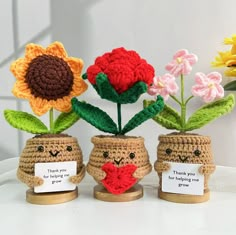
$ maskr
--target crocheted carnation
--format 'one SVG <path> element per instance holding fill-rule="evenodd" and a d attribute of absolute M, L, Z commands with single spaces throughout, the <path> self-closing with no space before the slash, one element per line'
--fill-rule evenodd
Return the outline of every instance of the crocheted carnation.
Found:
<path fill-rule="evenodd" d="M 132 87 L 136 82 L 140 81 L 144 82 L 148 85 L 151 85 L 154 75 L 154 68 L 143 59 L 134 51 L 128 51 L 123 48 L 118 48 L 113 50 L 109 53 L 106 53 L 102 56 L 96 58 L 94 65 L 90 66 L 87 70 L 87 77 L 91 84 L 96 84 L 96 77 L 99 73 L 103 73 L 107 75 L 109 81 L 116 91 L 116 92 L 120 94 Z"/>
<path fill-rule="evenodd" d="M 137 181 L 137 179 L 133 177 L 133 174 L 137 168 L 138 167 L 132 164 L 129 164 L 119 168 L 110 163 L 111 162 L 107 163 L 102 166 L 102 170 L 106 172 L 106 177 L 102 181 L 103 184 L 106 189 L 113 194 L 120 194 L 126 191 L 134 185 Z"/>

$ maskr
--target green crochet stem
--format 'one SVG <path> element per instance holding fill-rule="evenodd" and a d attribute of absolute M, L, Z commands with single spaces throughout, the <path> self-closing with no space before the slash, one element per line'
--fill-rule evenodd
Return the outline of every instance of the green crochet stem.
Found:
<path fill-rule="evenodd" d="M 120 133 L 122 129 L 122 125 L 121 122 L 122 124 L 122 120 L 121 116 L 122 118 L 121 113 L 121 104 L 119 103 L 117 103 L 117 110 L 118 124 L 118 129 L 119 133 Z"/>
<path fill-rule="evenodd" d="M 181 115 L 182 125 L 183 129 L 184 129 L 186 121 L 186 108 L 184 98 L 184 78 L 182 73 L 181 75 Z"/>
<path fill-rule="evenodd" d="M 181 126 L 180 130 L 181 132 L 185 132 L 186 130 L 186 121 L 187 123 L 186 114 L 186 109 L 188 102 L 194 97 L 192 96 L 191 96 L 185 100 L 184 95 L 185 97 L 184 90 L 184 77 L 182 73 L 180 77 L 181 83 L 181 93 L 180 100 L 174 96 L 171 95 L 170 97 L 176 102 L 180 105 L 180 119 L 181 121 L 180 126 Z"/>
<path fill-rule="evenodd" d="M 49 112 L 49 118 L 50 128 L 49 132 L 52 133 L 53 133 L 54 127 L 54 117 L 53 108 L 51 108 Z"/>

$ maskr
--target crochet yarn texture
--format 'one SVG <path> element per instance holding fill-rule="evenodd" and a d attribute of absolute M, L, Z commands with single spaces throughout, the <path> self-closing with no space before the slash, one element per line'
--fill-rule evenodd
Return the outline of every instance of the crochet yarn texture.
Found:
<path fill-rule="evenodd" d="M 89 174 L 93 176 L 98 183 L 102 184 L 109 190 L 116 193 L 120 190 L 119 188 L 125 189 L 125 191 L 132 187 L 131 180 L 133 184 L 135 178 L 136 182 L 143 178 L 146 175 L 151 172 L 152 167 L 150 163 L 148 153 L 144 145 L 144 140 L 142 137 L 120 136 L 93 136 L 92 141 L 94 147 L 90 155 L 89 161 L 87 166 L 87 170 Z M 120 175 L 124 172 L 124 180 Z M 126 169 L 129 173 L 125 174 Z M 114 165 L 112 168 L 110 164 Z M 128 183 L 130 187 L 127 187 Z M 103 184 L 105 181 L 105 185 Z"/>
<path fill-rule="evenodd" d="M 112 50 L 112 52 L 108 52 L 103 55 L 96 58 L 94 65 L 91 65 L 87 70 L 87 77 L 91 84 L 96 85 L 96 78 L 99 73 L 106 74 L 112 87 L 113 87 L 118 94 L 120 94 L 130 89 L 133 85 L 139 81 L 144 81 L 147 85 L 151 85 L 154 74 L 154 68 L 138 55 L 138 53 L 132 50 L 127 50 L 124 47 L 118 48 Z"/>
<path fill-rule="evenodd" d="M 106 177 L 101 181 L 104 186 L 107 190 L 113 194 L 120 194 L 124 192 L 133 186 L 137 181 L 137 179 L 132 176 L 134 172 L 137 168 L 138 167 L 132 164 L 129 164 L 122 167 L 117 167 L 112 164 L 113 163 L 107 162 L 109 163 L 105 163 L 102 167 L 102 170 L 106 172 Z"/>
<path fill-rule="evenodd" d="M 69 112 L 71 109 L 71 105 L 70 101 L 72 97 L 78 96 L 84 92 L 87 88 L 87 84 L 82 80 L 81 73 L 83 66 L 83 62 L 80 58 L 69 57 L 63 45 L 59 42 L 54 42 L 46 48 L 36 44 L 27 44 L 25 52 L 25 57 L 18 59 L 12 63 L 10 69 L 17 80 L 12 91 L 15 96 L 19 98 L 28 99 L 34 113 L 39 116 L 44 114 L 52 108 L 53 108 L 61 112 Z"/>
<path fill-rule="evenodd" d="M 34 176 L 34 171 L 36 162 L 37 163 L 75 161 L 77 162 L 77 175 L 71 177 L 70 180 L 73 183 L 79 183 L 83 178 L 85 174 L 85 167 L 83 163 L 83 159 L 82 152 L 79 146 L 76 138 L 63 134 L 58 135 L 54 134 L 48 134 L 44 135 L 40 135 L 33 138 L 27 140 L 26 145 L 21 154 L 19 161 L 19 165 L 17 173 L 18 178 L 24 183 L 28 185 L 28 187 L 32 188 L 39 185 L 43 184 L 43 180 L 38 177 Z"/>
<path fill-rule="evenodd" d="M 167 162 L 173 162 L 198 164 L 202 164 L 202 167 L 200 167 L 199 172 L 205 176 L 204 181 L 204 189 L 207 190 L 208 188 L 208 181 L 210 174 L 214 173 L 215 167 L 213 160 L 213 156 L 211 146 L 211 139 L 207 136 L 203 136 L 195 134 L 189 134 L 174 133 L 166 135 L 159 135 L 159 143 L 157 149 L 157 160 L 154 165 L 155 170 L 158 172 L 160 179 L 160 188 L 161 186 L 161 182 L 162 172 L 168 170 L 170 166 Z"/>

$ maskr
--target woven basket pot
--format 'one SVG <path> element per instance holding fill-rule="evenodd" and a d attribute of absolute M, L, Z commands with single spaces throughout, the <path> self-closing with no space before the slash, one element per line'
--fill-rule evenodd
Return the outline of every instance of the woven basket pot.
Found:
<path fill-rule="evenodd" d="M 194 203 L 203 202 L 209 200 L 210 194 L 208 186 L 208 182 L 210 175 L 214 172 L 215 168 L 213 161 L 213 156 L 211 146 L 211 139 L 207 136 L 203 136 L 195 134 L 177 133 L 174 133 L 166 135 L 159 135 L 159 143 L 157 149 L 157 160 L 154 165 L 155 170 L 158 172 L 159 180 L 159 197 L 165 200 L 182 203 Z M 199 169 L 199 173 L 204 174 L 204 195 L 193 195 L 179 194 L 163 192 L 162 189 L 162 172 L 167 170 L 167 165 L 163 162 L 174 162 L 188 164 L 188 163 L 195 164 L 203 164 Z"/>
<path fill-rule="evenodd" d="M 77 161 L 77 174 L 72 181 L 74 183 L 79 183 L 83 178 L 85 174 L 85 167 L 83 163 L 83 158 L 81 149 L 76 138 L 70 136 L 65 134 L 44 134 L 42 135 L 38 135 L 32 138 L 27 140 L 26 145 L 22 152 L 20 156 L 19 162 L 19 166 L 17 172 L 18 177 L 23 183 L 27 184 L 31 191 L 30 191 L 35 199 L 37 195 L 33 193 L 33 187 L 37 186 L 39 180 L 34 175 L 35 163 L 65 162 L 66 161 Z M 44 195 L 45 197 L 41 203 L 38 199 L 34 203 L 34 199 L 32 203 L 39 204 L 47 204 L 60 203 L 65 201 L 72 200 L 70 192 L 64 192 L 70 196 L 68 196 L 61 194 L 61 199 L 56 197 L 56 192 L 50 193 L 41 193 L 37 196 Z M 48 202 L 47 201 L 46 194 L 50 198 Z M 73 193 L 74 197 L 77 197 L 76 193 Z M 51 199 L 53 196 L 55 200 Z"/>
<path fill-rule="evenodd" d="M 147 174 L 151 172 L 152 167 L 149 161 L 149 156 L 144 144 L 144 138 L 140 137 L 124 136 L 112 136 L 100 135 L 92 137 L 91 141 L 94 145 L 90 155 L 89 160 L 87 167 L 88 173 L 93 176 L 96 181 L 103 187 L 103 192 L 106 193 L 106 198 L 98 198 L 95 194 L 95 198 L 108 201 L 126 201 L 133 200 L 138 198 L 131 199 L 132 197 L 125 198 L 120 195 L 127 195 L 138 182 L 141 179 Z"/>

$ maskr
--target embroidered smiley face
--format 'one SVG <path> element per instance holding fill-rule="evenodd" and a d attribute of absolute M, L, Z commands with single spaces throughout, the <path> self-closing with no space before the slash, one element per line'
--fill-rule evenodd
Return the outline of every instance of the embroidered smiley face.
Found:
<path fill-rule="evenodd" d="M 165 149 L 166 159 L 170 158 L 173 162 L 190 163 L 196 163 L 196 161 L 199 161 L 194 157 L 201 157 L 201 151 L 198 149 L 194 150 L 191 154 L 191 152 L 183 151 L 179 151 L 179 153 L 176 152 L 174 156 L 173 154 L 174 154 L 172 149 L 170 148 Z M 166 161 L 168 161 L 167 159 Z"/>
<path fill-rule="evenodd" d="M 76 146 L 69 145 L 65 145 L 64 148 L 60 145 L 62 144 L 56 145 L 49 145 L 45 144 L 47 145 L 38 145 L 36 148 L 36 152 L 40 153 L 44 153 L 47 154 L 48 152 L 48 156 L 52 157 L 57 158 L 57 162 L 62 156 L 68 155 L 67 151 L 68 152 L 72 152 L 74 148 L 75 147 L 78 151 L 78 147 Z"/>
<path fill-rule="evenodd" d="M 76 138 L 65 135 L 52 136 L 42 135 L 29 139 L 26 144 L 26 147 L 24 148 L 20 158 L 20 168 L 25 172 L 32 175 L 34 174 L 34 163 L 56 162 L 71 161 L 76 161 L 78 170 L 82 166 L 83 160 L 82 152 Z"/>
<path fill-rule="evenodd" d="M 132 160 L 136 159 L 135 158 L 135 152 L 124 152 L 126 151 L 119 152 L 121 151 L 109 153 L 109 151 L 104 151 L 103 153 L 103 157 L 105 161 L 104 163 L 110 162 L 111 163 L 118 167 L 124 166 L 128 164 L 133 164 L 136 162 Z"/>
<path fill-rule="evenodd" d="M 171 138 L 168 136 L 163 137 L 165 136 L 159 138 L 160 141 L 157 148 L 158 162 L 164 162 L 162 161 L 171 162 L 187 163 L 200 164 L 208 164 L 212 163 L 212 153 L 209 140 L 207 139 L 203 139 L 201 143 L 198 139 L 193 141 L 194 138 L 197 138 L 197 135 L 190 138 L 191 137 L 185 137 L 181 137 L 181 141 L 179 137 L 175 137 Z"/>
<path fill-rule="evenodd" d="M 144 139 L 141 137 L 121 136 L 123 137 L 109 136 L 94 136 L 92 139 L 92 143 L 95 145 L 90 155 L 88 164 L 96 168 L 101 169 L 104 164 L 108 163 L 112 163 L 116 167 L 120 168 L 129 164 L 134 164 L 137 168 L 146 167 L 151 167 L 149 160 L 149 156 L 144 144 Z"/>

